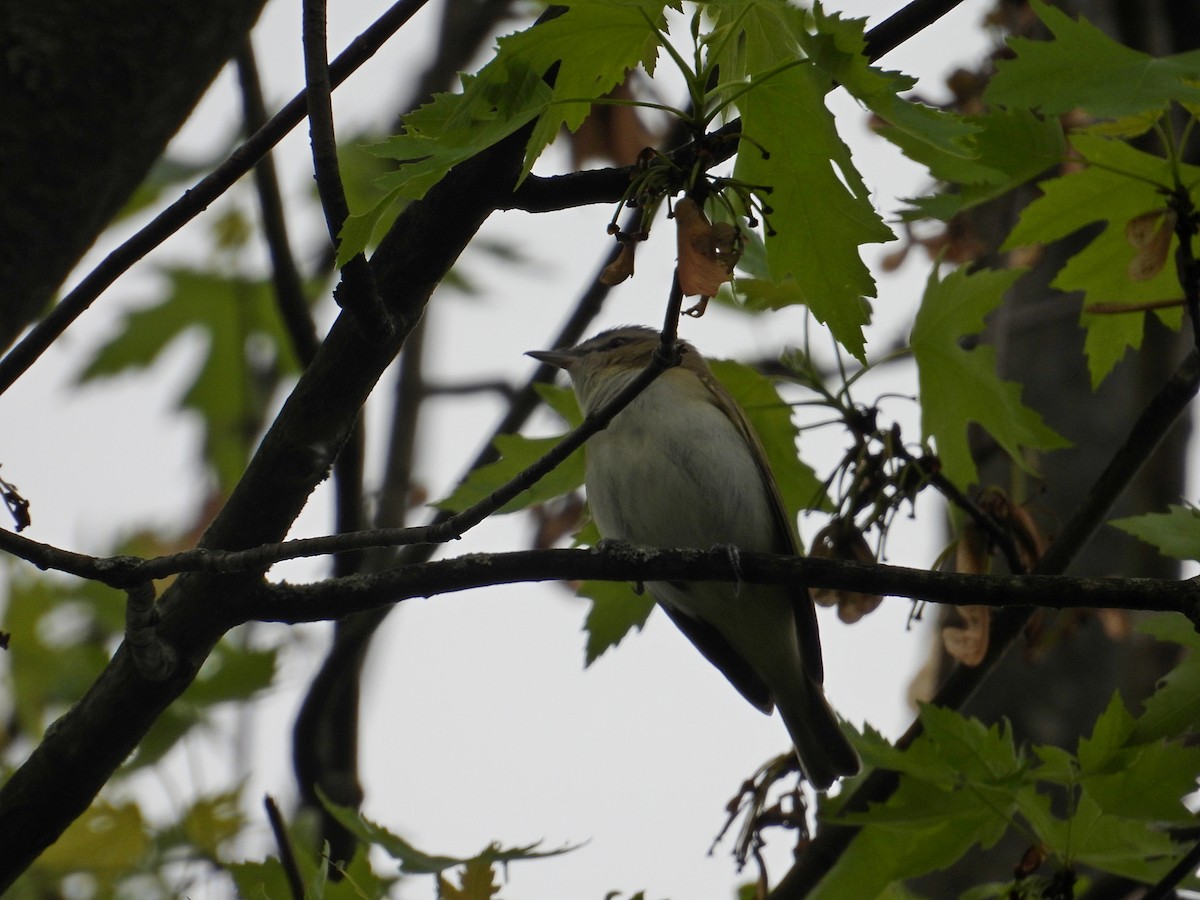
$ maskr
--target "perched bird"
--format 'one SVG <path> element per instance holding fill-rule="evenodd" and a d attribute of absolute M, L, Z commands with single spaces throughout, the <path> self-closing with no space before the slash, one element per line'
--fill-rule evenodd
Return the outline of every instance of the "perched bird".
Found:
<path fill-rule="evenodd" d="M 681 343 L 682 364 L 664 372 L 586 444 L 586 495 L 601 536 L 644 546 L 705 549 L 728 544 L 747 552 L 796 553 L 799 545 L 760 441 L 741 410 L 691 344 Z M 814 607 L 804 587 L 703 582 L 648 582 L 650 594 L 707 659 L 715 665 L 748 701 L 767 714 L 777 705 L 807 778 L 819 790 L 827 789 L 837 777 L 858 773 L 860 762 L 822 693 L 823 665 Z M 603 406 L 646 367 L 660 339 L 656 331 L 643 327 L 622 327 L 603 332 L 571 349 L 529 352 L 529 356 L 566 370 L 585 415 Z"/>

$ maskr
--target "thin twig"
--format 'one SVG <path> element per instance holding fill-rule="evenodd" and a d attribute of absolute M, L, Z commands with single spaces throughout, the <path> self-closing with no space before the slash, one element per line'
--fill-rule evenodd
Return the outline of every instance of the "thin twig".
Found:
<path fill-rule="evenodd" d="M 914 0 L 867 33 L 864 54 L 873 61 L 913 37 L 961 4 L 962 0 Z"/>
<path fill-rule="evenodd" d="M 241 145 L 218 167 L 107 256 L 38 323 L 0 362 L 0 394 L 4 393 L 120 275 L 212 204 L 305 117 L 305 96 L 300 92 L 264 126 Z M 398 0 L 343 51 L 330 67 L 330 84 L 336 88 L 378 51 L 389 38 L 426 4 L 429 0 Z"/>
<path fill-rule="evenodd" d="M 316 354 L 319 342 L 304 290 L 303 282 L 291 249 L 281 191 L 272 155 L 267 151 L 253 168 L 254 180 L 259 201 L 264 236 L 271 262 L 271 269 L 277 304 L 297 358 L 306 367 Z M 254 134 L 267 123 L 265 104 L 251 39 L 247 37 L 237 56 L 237 69 L 243 104 L 243 116 L 246 134 Z"/>
<path fill-rule="evenodd" d="M 264 795 L 264 805 L 280 854 L 280 862 L 285 874 L 293 900 L 305 900 L 306 895 L 303 878 L 298 865 L 285 822 L 276 802 L 270 795 Z"/>
<path fill-rule="evenodd" d="M 497 394 L 506 401 L 511 401 L 515 398 L 517 391 L 513 384 L 501 379 L 482 379 L 475 381 L 466 381 L 453 383 L 431 384 L 426 386 L 425 393 L 427 397 L 439 396 L 446 397 L 465 396 L 477 394 Z"/>
<path fill-rule="evenodd" d="M 309 121 L 314 175 L 331 240 L 335 248 L 340 245 L 342 228 L 350 214 L 340 175 L 331 97 L 331 89 L 327 50 L 326 0 L 303 0 L 302 33 L 306 81 L 305 95 Z M 354 315 L 366 338 L 373 342 L 385 342 L 394 334 L 395 326 L 382 301 L 373 275 L 364 254 L 360 252 L 342 266 L 342 282 L 334 293 L 338 303 Z"/>
<path fill-rule="evenodd" d="M 1200 864 L 1200 842 L 1197 842 L 1162 879 L 1141 896 L 1141 900 L 1167 900 L 1178 896 L 1175 890 L 1188 876 L 1194 874 Z"/>
<path fill-rule="evenodd" d="M 941 472 L 930 472 L 927 477 L 929 484 L 949 502 L 964 512 L 999 549 L 1012 573 L 1019 574 L 1026 572 L 1011 533 L 993 516 L 984 510 Z M 902 445 L 895 450 L 896 455 L 910 463 L 917 463 L 916 458 Z"/>

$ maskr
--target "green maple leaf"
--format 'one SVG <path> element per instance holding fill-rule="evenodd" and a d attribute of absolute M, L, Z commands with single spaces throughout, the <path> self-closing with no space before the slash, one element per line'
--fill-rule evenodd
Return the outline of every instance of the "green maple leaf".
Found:
<path fill-rule="evenodd" d="M 552 89 L 521 60 L 500 60 L 499 56 L 476 76 L 463 78 L 463 92 L 436 94 L 432 101 L 407 114 L 402 133 L 367 148 L 374 154 L 399 161 L 399 168 L 377 180 L 376 184 L 387 196 L 418 200 L 454 166 L 482 152 L 520 129 L 546 110 L 552 97 Z"/>
<path fill-rule="evenodd" d="M 823 17 L 817 22 L 830 30 L 822 36 L 810 35 L 805 11 L 774 0 L 725 0 L 704 6 L 718 21 L 706 43 L 723 81 L 713 94 L 736 102 L 743 134 L 733 175 L 742 182 L 771 188 L 764 198 L 773 211 L 767 218 L 771 229 L 766 238 L 766 272 L 772 282 L 789 287 L 776 295 L 781 305 L 804 304 L 855 357 L 864 358 L 862 327 L 871 319 L 867 298 L 875 295 L 875 283 L 859 254 L 860 245 L 895 239 L 872 206 L 868 192 L 823 100 L 834 86 L 835 70 L 867 80 L 865 61 L 851 65 L 855 32 L 861 42 L 861 24 Z"/>
<path fill-rule="evenodd" d="M 979 130 L 979 126 L 967 118 L 899 96 L 914 87 L 917 80 L 900 72 L 887 70 L 871 65 L 866 55 L 865 18 L 843 18 L 838 13 L 826 14 L 819 2 L 813 7 L 813 29 L 801 31 L 801 42 L 809 58 L 839 85 L 889 125 L 891 130 L 905 135 L 908 139 L 949 155 L 970 158 L 976 154 L 969 137 Z"/>
<path fill-rule="evenodd" d="M 1043 194 L 1026 207 L 1001 249 L 1053 242 L 1094 223 L 1104 222 L 1104 229 L 1067 263 L 1050 283 L 1058 290 L 1083 292 L 1085 308 L 1098 303 L 1113 307 L 1143 305 L 1177 298 L 1182 295 L 1174 265 L 1166 265 L 1153 277 L 1139 281 L 1132 280 L 1128 270 L 1137 252 L 1126 237 L 1126 226 L 1132 219 L 1165 206 L 1164 191 L 1174 183 L 1175 176 L 1170 161 L 1137 149 L 1124 142 L 1090 134 L 1077 134 L 1070 141 L 1089 166 L 1039 184 Z M 1081 323 L 1087 330 L 1085 346 L 1093 386 L 1098 385 L 1130 348 L 1140 348 L 1146 314 L 1135 310 L 1124 314 L 1082 313 Z M 1169 309 L 1153 313 L 1170 326 L 1178 327 L 1182 312 Z M 1187 183 L 1200 177 L 1199 167 L 1179 166 L 1180 176 Z M 1171 236 L 1171 249 L 1177 245 L 1177 238 Z"/>
<path fill-rule="evenodd" d="M 888 800 L 864 812 L 838 815 L 834 821 L 861 825 L 862 831 L 810 896 L 814 898 L 876 897 L 895 880 L 918 876 L 954 863 L 973 846 L 991 847 L 1005 832 L 1016 804 L 1013 788 L 1022 771 L 1010 733 L 999 726 L 989 726 L 951 710 L 925 705 L 919 715 L 927 730 L 904 752 L 875 741 L 856 743 L 869 763 L 900 772 L 899 786 Z"/>
<path fill-rule="evenodd" d="M 911 159 L 926 166 L 934 179 L 958 186 L 957 190 L 909 200 L 913 208 L 904 212 L 905 218 L 929 217 L 948 220 L 962 211 L 979 205 L 1002 195 L 1060 163 L 1066 156 L 1066 143 L 1059 120 L 1041 118 L 1028 111 L 994 109 L 985 114 L 964 117 L 977 130 L 963 139 L 971 153 L 950 152 L 889 125 L 879 131 Z"/>
<path fill-rule="evenodd" d="M 1183 560 L 1200 560 L 1200 509 L 1189 506 L 1171 505 L 1167 513 L 1153 513 L 1110 521 L 1110 524 L 1156 547 L 1164 555 Z"/>
<path fill-rule="evenodd" d="M 1171 869 L 1179 854 L 1180 845 L 1174 843 L 1165 832 L 1146 827 L 1145 821 L 1110 814 L 1104 811 L 1087 790 L 1081 790 L 1072 815 L 1064 820 L 1048 815 L 1031 822 L 1039 839 L 1050 849 L 1070 864 L 1080 863 L 1147 883 L 1154 883 Z"/>
<path fill-rule="evenodd" d="M 964 486 L 977 481 L 977 471 L 967 443 L 967 423 L 974 422 L 984 427 L 1020 466 L 1029 467 L 1023 459 L 1024 448 L 1044 450 L 1067 446 L 1068 442 L 1044 424 L 1040 416 L 1020 403 L 1020 385 L 997 378 L 994 348 L 982 344 L 966 350 L 959 341 L 982 331 L 986 316 L 1001 304 L 1005 292 L 1023 272 L 1019 270 L 997 271 L 984 270 L 969 275 L 961 268 L 940 281 L 936 269 L 930 276 L 921 306 L 915 320 L 910 343 L 918 368 L 923 435 L 934 438 L 946 475 L 955 483 Z"/>
<path fill-rule="evenodd" d="M 632 629 L 641 630 L 654 608 L 656 602 L 646 593 L 637 594 L 629 583 L 589 581 L 580 584 L 577 594 L 590 600 L 591 606 L 583 626 L 587 636 L 585 647 L 585 667 L 589 666 L 609 649 L 618 645 Z"/>
<path fill-rule="evenodd" d="M 150 366 L 182 333 L 199 332 L 207 339 L 207 355 L 179 404 L 200 414 L 205 426 L 204 456 L 213 466 L 223 487 L 232 487 L 243 470 L 265 416 L 279 377 L 298 370 L 291 343 L 279 314 L 272 282 L 178 268 L 165 270 L 170 285 L 167 295 L 160 304 L 128 314 L 120 332 L 98 351 L 79 376 L 80 381 L 91 381 Z"/>
<path fill-rule="evenodd" d="M 1014 108 L 1039 109 L 1047 115 L 1062 114 L 1081 107 L 1095 116 L 1105 118 L 1125 117 L 1152 111 L 1164 113 L 1171 103 L 1200 103 L 1200 50 L 1158 59 L 1118 43 L 1083 19 L 1076 20 L 1041 0 L 1034 0 L 1032 6 L 1054 36 L 1052 41 L 1037 41 L 1015 36 L 1007 41 L 1016 58 L 997 60 L 997 71 L 985 94 L 986 102 Z"/>
<path fill-rule="evenodd" d="M 501 458 L 495 462 L 477 468 L 447 497 L 434 503 L 436 507 L 454 512 L 462 511 L 485 499 L 506 483 L 532 465 L 561 441 L 563 436 L 543 438 L 531 438 L 520 435 L 499 435 L 492 441 Z M 515 512 L 560 496 L 581 486 L 584 479 L 584 458 L 582 450 L 577 450 L 562 463 L 533 485 L 498 510 L 500 514 Z"/>
<path fill-rule="evenodd" d="M 537 119 L 526 149 L 524 175 L 563 126 L 576 130 L 590 111 L 591 103 L 623 81 L 628 70 L 641 66 L 652 75 L 661 38 L 654 24 L 665 28 L 664 4 L 655 0 L 572 0 L 564 14 L 499 40 L 496 55 L 476 76 L 464 79 L 464 90 L 458 94 L 441 94 L 406 117 L 402 133 L 374 147 L 378 154 L 402 161 L 399 170 L 380 179 L 379 184 L 390 195 L 418 200 L 455 165 L 479 153 Z M 554 69 L 553 88 L 544 79 Z"/>
<path fill-rule="evenodd" d="M 400 863 L 401 872 L 413 875 L 444 873 L 447 869 L 460 866 L 476 868 L 480 865 L 489 867 L 496 863 L 504 864 L 519 860 L 533 860 L 555 857 L 576 850 L 576 845 L 566 845 L 552 850 L 540 850 L 541 842 L 519 846 L 506 847 L 494 842 L 474 856 L 466 857 L 434 854 L 421 850 L 384 826 L 362 815 L 361 811 L 353 807 L 336 804 L 318 787 L 317 796 L 330 815 L 367 845 L 378 847 Z"/>
<path fill-rule="evenodd" d="M 1085 780 L 1085 787 L 1100 806 L 1107 812 L 1129 819 L 1139 819 L 1147 822 L 1187 824 L 1195 819 L 1183 802 L 1183 798 L 1195 790 L 1196 776 L 1200 769 L 1200 749 L 1186 746 L 1179 742 L 1156 742 L 1140 746 L 1121 756 L 1119 768 L 1115 771 L 1095 775 Z"/>
<path fill-rule="evenodd" d="M 499 888 L 495 881 L 495 873 L 490 862 L 479 858 L 465 863 L 459 877 L 460 886 L 456 887 L 443 877 L 439 876 L 438 894 L 443 900 L 489 900 L 498 894 Z"/>
<path fill-rule="evenodd" d="M 1139 630 L 1159 640 L 1178 644 L 1189 651 L 1175 668 L 1159 681 L 1154 694 L 1143 703 L 1144 711 L 1135 726 L 1135 738 L 1143 742 L 1151 742 L 1165 737 L 1169 739 L 1193 732 L 1200 726 L 1200 639 L 1191 623 L 1181 614 L 1155 615 L 1139 625 Z"/>
<path fill-rule="evenodd" d="M 509 434 L 497 436 L 492 443 L 501 458 L 496 461 L 472 470 L 450 495 L 434 503 L 435 507 L 453 512 L 462 511 L 487 498 L 495 491 L 533 464 L 562 440 L 565 434 L 543 438 Z M 579 449 L 535 484 L 497 511 L 501 514 L 515 512 L 560 496 L 580 487 L 584 479 L 584 451 Z M 542 399 L 574 428 L 583 421 L 572 392 L 568 389 L 540 384 L 537 389 Z"/>
<path fill-rule="evenodd" d="M 772 281 L 794 280 L 799 298 L 851 354 L 862 360 L 866 350 L 861 328 L 870 320 L 870 306 L 864 298 L 876 296 L 875 282 L 859 254 L 861 244 L 891 241 L 895 236 L 881 220 L 823 101 L 829 86 L 826 75 L 812 67 L 793 67 L 767 78 L 738 100 L 743 136 L 734 173 L 740 181 L 772 188 L 767 200 L 774 211 L 768 218 L 773 232 L 766 237 L 767 260 Z M 770 155 L 765 159 L 755 141 Z"/>
<path fill-rule="evenodd" d="M 841 817 L 838 821 L 861 824 L 862 830 L 816 887 L 806 897 L 810 900 L 840 900 L 851 897 L 877 897 L 894 881 L 918 876 L 952 865 L 974 846 L 990 846 L 1003 835 L 1007 825 L 1003 795 L 995 791 L 967 789 L 950 790 L 902 775 L 898 788 L 887 801 L 867 813 Z"/>
<path fill-rule="evenodd" d="M 38 858 L 37 866 L 44 871 L 59 875 L 86 870 L 104 885 L 113 885 L 118 878 L 136 868 L 152 847 L 140 806 L 131 802 L 114 804 L 98 799 Z"/>
<path fill-rule="evenodd" d="M 641 66 L 649 75 L 653 76 L 662 34 L 666 27 L 664 12 L 668 5 L 678 10 L 679 2 L 665 3 L 660 0 L 569 0 L 565 14 L 501 41 L 501 56 L 511 55 L 544 72 L 558 62 L 551 106 L 540 118 L 528 143 L 525 164 L 526 173 L 563 126 L 576 131 L 592 109 L 589 101 L 603 96 L 624 80 L 628 70 Z"/>

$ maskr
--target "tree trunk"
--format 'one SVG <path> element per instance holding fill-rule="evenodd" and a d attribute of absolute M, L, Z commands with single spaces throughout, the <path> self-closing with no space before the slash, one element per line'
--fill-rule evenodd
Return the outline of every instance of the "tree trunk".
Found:
<path fill-rule="evenodd" d="M 1034 483 L 1015 472 L 1002 453 L 981 446 L 981 484 L 1003 486 L 1014 502 L 1026 504 L 1050 537 L 1075 510 L 1149 398 L 1170 375 L 1187 349 L 1187 341 L 1149 317 L 1143 349 L 1127 357 L 1094 393 L 1091 389 L 1079 319 L 1081 298 L 1055 292 L 1048 283 L 1080 244 L 1069 240 L 1050 248 L 990 323 L 989 340 L 996 344 L 1001 376 L 1024 384 L 1023 400 L 1076 446 L 1038 461 L 1042 482 Z M 1068 611 L 1054 616 L 1047 611 L 1030 638 L 1012 650 L 962 711 L 990 723 L 1008 719 L 1018 742 L 1075 747 L 1118 690 L 1133 712 L 1174 660 L 1174 652 L 1138 635 L 1110 637 L 1100 617 Z M 1080 14 L 1121 42 L 1160 55 L 1198 47 L 1194 14 L 1186 30 L 1177 27 L 1179 3 L 1082 0 L 1064 6 L 1069 14 Z M 1180 501 L 1184 487 L 1188 422 L 1179 422 L 1113 510 L 1113 517 L 1155 510 Z M 1071 573 L 1178 578 L 1178 564 L 1115 528 L 1102 528 L 1075 561 Z M 965 888 L 991 880 L 1008 881 L 1027 846 L 1011 835 L 986 854 L 969 854 L 953 869 L 921 880 L 914 888 L 932 896 L 956 896 Z M 988 206 L 971 221 L 986 246 L 997 247 L 1034 191 Z"/>
<path fill-rule="evenodd" d="M 23 328 L 39 316 L 83 254 L 131 196 L 219 71 L 246 37 L 265 0 L 184 0 L 168 3 L 146 0 L 82 4 L 68 0 L 0 0 L 0 258 L 0 283 L 5 287 L 0 309 L 0 349 L 10 344 Z"/>

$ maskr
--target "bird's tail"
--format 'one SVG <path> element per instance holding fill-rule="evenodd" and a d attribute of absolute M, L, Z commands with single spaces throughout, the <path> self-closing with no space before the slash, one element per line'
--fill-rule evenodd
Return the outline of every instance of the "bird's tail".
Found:
<path fill-rule="evenodd" d="M 776 696 L 775 701 L 794 745 L 803 772 L 815 789 L 822 791 L 827 790 L 838 777 L 856 775 L 861 769 L 860 759 L 844 733 L 819 684 L 810 678 L 804 677 L 801 687 Z"/>

